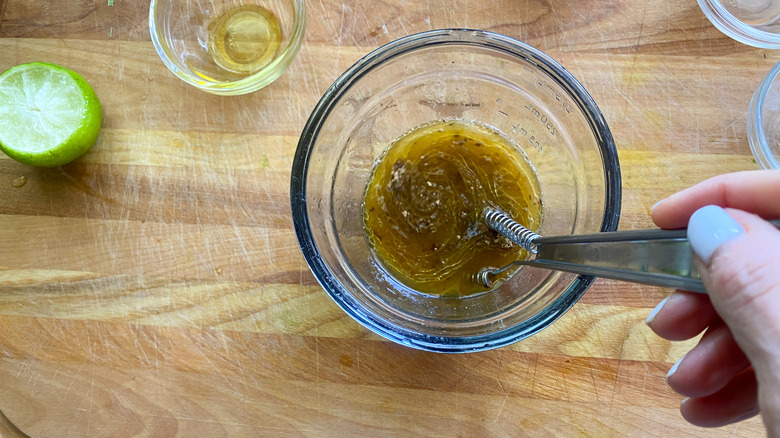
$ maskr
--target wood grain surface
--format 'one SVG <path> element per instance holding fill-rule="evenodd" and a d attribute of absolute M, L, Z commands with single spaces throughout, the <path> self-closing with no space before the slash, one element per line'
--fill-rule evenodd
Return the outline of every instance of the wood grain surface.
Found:
<path fill-rule="evenodd" d="M 535 337 L 501 349 L 470 355 L 444 355 L 415 351 L 380 339 L 346 316 L 318 285 L 302 258 L 292 227 L 288 197 L 291 160 L 305 120 L 326 88 L 361 55 L 404 35 L 435 28 L 466 27 L 496 31 L 531 44 L 557 59 L 589 90 L 606 117 L 618 146 L 623 178 L 623 230 L 651 226 L 649 207 L 668 194 L 720 173 L 756 168 L 746 140 L 746 111 L 754 88 L 780 57 L 780 53 L 739 45 L 716 31 L 692 0 L 427 0 L 320 0 L 307 2 L 309 27 L 300 53 L 282 78 L 259 92 L 239 97 L 215 97 L 184 84 L 166 69 L 155 52 L 148 33 L 148 2 L 120 0 L 0 0 L 0 70 L 29 61 L 51 61 L 77 70 L 93 85 L 103 104 L 105 119 L 98 143 L 85 156 L 58 169 L 31 168 L 0 155 L 0 408 L 10 421 L 0 421 L 0 436 L 15 436 L 10 423 L 34 437 L 216 436 L 650 436 L 753 437 L 764 433 L 759 419 L 712 430 L 691 427 L 678 414 L 679 397 L 664 384 L 668 368 L 695 342 L 671 343 L 655 337 L 643 321 L 668 290 L 600 280 L 566 316 Z M 14 179 L 25 176 L 27 184 L 14 188 Z"/>

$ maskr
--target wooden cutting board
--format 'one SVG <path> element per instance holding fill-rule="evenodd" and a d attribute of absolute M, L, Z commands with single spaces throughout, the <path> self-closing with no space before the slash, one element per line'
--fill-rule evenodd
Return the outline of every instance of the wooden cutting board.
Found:
<path fill-rule="evenodd" d="M 524 41 L 554 56 L 584 84 L 604 112 L 618 146 L 623 176 L 623 230 L 651 226 L 649 207 L 665 196 L 713 175 L 756 167 L 746 140 L 746 111 L 752 92 L 780 55 L 734 43 L 711 26 L 693 1 L 647 0 L 488 1 L 326 0 L 308 2 L 308 32 L 298 57 L 279 81 L 256 93 L 238 97 L 214 97 L 184 84 L 166 69 L 153 50 L 147 26 L 148 2 L 114 1 L 0 0 L 0 70 L 32 60 L 55 62 L 79 71 L 93 85 L 103 104 L 105 120 L 97 145 L 81 159 L 57 169 L 34 169 L 0 156 L 0 408 L 12 423 L 31 436 L 522 436 L 758 436 L 763 430 L 758 419 L 712 431 L 689 426 L 678 414 L 679 397 L 664 384 L 667 370 L 694 342 L 669 343 L 654 336 L 643 321 L 668 290 L 600 280 L 566 316 L 535 337 L 502 349 L 470 355 L 444 355 L 415 351 L 380 339 L 346 316 L 317 284 L 301 256 L 292 227 L 288 198 L 291 160 L 305 120 L 326 88 L 361 55 L 404 35 L 435 28 L 464 27 L 492 30 Z M 0 435 L 11 426 L 0 420 Z"/>

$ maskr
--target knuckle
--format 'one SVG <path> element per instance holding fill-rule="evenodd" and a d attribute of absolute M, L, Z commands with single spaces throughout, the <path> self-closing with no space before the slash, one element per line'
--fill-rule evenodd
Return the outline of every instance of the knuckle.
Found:
<path fill-rule="evenodd" d="M 780 292 L 780 251 L 776 250 L 769 252 L 746 251 L 734 248 L 737 250 L 717 252 L 711 261 L 710 267 L 714 288 L 715 297 L 734 310 L 742 309 L 750 307 L 759 310 L 767 298 Z"/>

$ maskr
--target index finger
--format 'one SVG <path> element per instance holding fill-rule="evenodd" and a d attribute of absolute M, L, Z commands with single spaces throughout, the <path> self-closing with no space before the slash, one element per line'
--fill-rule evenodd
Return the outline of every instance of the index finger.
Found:
<path fill-rule="evenodd" d="M 780 203 L 775 201 L 780 193 L 780 170 L 761 170 L 757 171 L 746 171 L 721 175 L 711 178 L 673 195 L 663 200 L 652 209 L 652 218 L 655 224 L 661 228 L 668 229 L 686 228 L 690 216 L 697 210 L 707 205 L 715 205 L 732 208 L 754 213 L 765 219 L 775 219 L 780 218 Z"/>

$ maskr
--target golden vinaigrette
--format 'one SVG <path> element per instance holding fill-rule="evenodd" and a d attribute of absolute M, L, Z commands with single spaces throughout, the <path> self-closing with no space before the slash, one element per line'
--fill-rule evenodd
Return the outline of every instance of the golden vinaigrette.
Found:
<path fill-rule="evenodd" d="M 526 256 L 525 252 L 485 225 L 482 211 L 487 207 L 497 208 L 506 212 L 528 229 L 537 230 L 541 221 L 541 203 L 539 182 L 533 167 L 523 153 L 508 140 L 494 130 L 477 124 L 451 120 L 444 120 L 418 127 L 395 141 L 375 165 L 366 188 L 363 209 L 364 228 L 371 247 L 380 262 L 398 280 L 414 290 L 431 295 L 460 296 L 486 291 L 473 278 L 483 267 L 501 267 L 516 259 Z"/>
<path fill-rule="evenodd" d="M 216 64 L 225 69 L 235 73 L 248 75 L 260 70 L 274 59 L 279 48 L 282 36 L 277 17 L 270 11 L 260 6 L 254 5 L 245 5 L 226 12 L 209 25 L 209 51 Z"/>

